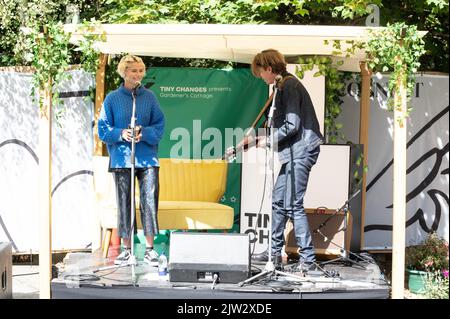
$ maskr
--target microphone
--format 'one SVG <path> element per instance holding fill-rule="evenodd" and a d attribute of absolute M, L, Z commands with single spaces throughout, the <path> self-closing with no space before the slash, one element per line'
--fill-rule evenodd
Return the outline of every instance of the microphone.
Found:
<path fill-rule="evenodd" d="M 274 83 L 275 87 L 277 87 L 278 89 L 279 84 L 281 81 L 283 77 L 279 74 L 275 77 L 275 81 Z"/>
<path fill-rule="evenodd" d="M 139 88 L 140 88 L 141 84 L 141 83 L 142 82 L 138 81 L 137 80 L 136 85 L 133 89 L 132 92 L 135 97 L 136 95 L 136 93 Z"/>
<path fill-rule="evenodd" d="M 281 81 L 283 78 L 284 77 L 280 74 L 278 74 L 275 78 L 275 85 L 278 86 L 278 85 Z"/>
<path fill-rule="evenodd" d="M 278 85 L 282 78 L 282 76 L 278 74 L 279 75 L 276 75 L 274 79 L 274 83 L 273 87 L 274 93 L 272 101 L 272 104 L 269 110 L 269 113 L 267 119 L 268 119 L 267 121 L 268 127 L 272 127 L 272 121 L 274 112 L 276 108 L 275 102 L 276 98 L 276 94 L 278 89 Z"/>

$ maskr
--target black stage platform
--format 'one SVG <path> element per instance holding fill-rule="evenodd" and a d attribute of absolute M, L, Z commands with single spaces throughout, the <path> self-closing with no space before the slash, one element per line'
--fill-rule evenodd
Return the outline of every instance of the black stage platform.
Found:
<path fill-rule="evenodd" d="M 140 261 L 135 268 L 136 283 L 132 283 L 130 266 L 120 268 L 98 271 L 99 268 L 113 264 L 113 259 L 102 259 L 100 251 L 92 253 L 71 253 L 66 256 L 58 277 L 52 280 L 51 291 L 53 299 L 180 299 L 385 299 L 389 298 L 389 286 L 379 267 L 368 255 L 364 257 L 368 260 L 355 265 L 346 265 L 339 263 L 331 263 L 324 265 L 324 269 L 330 274 L 334 273 L 335 277 L 326 276 L 323 272 L 319 272 L 314 276 L 302 276 L 302 280 L 295 279 L 285 276 L 265 276 L 260 280 L 245 285 L 241 287 L 237 284 L 204 282 L 170 282 L 168 276 L 160 278 L 157 272 L 157 268 L 149 266 Z M 264 265 L 252 265 L 252 275 L 257 274 Z M 289 272 L 290 265 L 286 265 L 284 272 Z"/>

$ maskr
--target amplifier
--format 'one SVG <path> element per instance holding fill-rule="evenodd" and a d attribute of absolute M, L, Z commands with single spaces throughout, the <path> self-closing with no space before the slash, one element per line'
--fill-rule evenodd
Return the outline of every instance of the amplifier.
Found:
<path fill-rule="evenodd" d="M 169 260 L 169 280 L 172 282 L 212 282 L 217 278 L 217 282 L 230 283 L 237 283 L 248 278 L 250 274 L 250 251 L 249 238 L 247 234 L 225 233 L 195 233 L 173 232 L 170 237 Z"/>
<path fill-rule="evenodd" d="M 12 247 L 11 243 L 0 242 L 0 299 L 12 299 Z"/>
<path fill-rule="evenodd" d="M 340 255 L 342 249 L 340 248 L 349 249 L 350 242 L 352 234 L 352 218 L 349 212 L 345 215 L 341 212 L 333 216 L 336 210 L 320 209 L 307 209 L 306 212 L 310 230 L 316 254 L 321 255 Z M 290 257 L 298 257 L 298 247 L 296 243 L 292 221 L 290 220 L 286 223 L 285 234 L 285 252 Z M 345 217 L 347 217 L 347 225 L 345 225 Z M 324 225 L 320 227 L 323 223 Z"/>

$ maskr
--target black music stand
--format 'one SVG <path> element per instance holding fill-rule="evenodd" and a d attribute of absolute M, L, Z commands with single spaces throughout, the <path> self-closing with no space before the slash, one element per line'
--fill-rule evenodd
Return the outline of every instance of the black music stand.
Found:
<path fill-rule="evenodd" d="M 357 190 L 349 199 L 347 199 L 343 206 L 339 208 L 314 230 L 313 233 L 319 234 L 326 239 L 328 238 L 321 232 L 321 228 L 322 228 L 332 219 L 342 211 L 344 215 L 344 224 L 342 229 L 337 231 L 344 231 L 344 240 L 343 247 L 340 247 L 340 256 L 336 258 L 320 263 L 321 267 L 327 264 L 340 262 L 346 265 L 355 265 L 360 267 L 366 270 L 366 267 L 360 264 L 360 263 L 349 258 L 348 254 L 350 251 L 347 247 L 347 240 L 348 232 L 347 234 L 348 222 L 349 206 L 349 202 L 360 193 L 361 190 Z M 333 244 L 339 247 L 340 246 L 334 243 Z"/>

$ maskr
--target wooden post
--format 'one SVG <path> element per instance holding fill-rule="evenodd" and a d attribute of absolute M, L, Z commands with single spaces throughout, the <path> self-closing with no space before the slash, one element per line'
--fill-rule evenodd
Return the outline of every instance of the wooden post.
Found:
<path fill-rule="evenodd" d="M 51 243 L 52 237 L 51 230 L 52 209 L 51 196 L 52 174 L 51 165 L 52 143 L 52 81 L 49 79 L 44 90 L 40 90 L 43 97 L 43 106 L 40 110 L 39 123 L 39 222 L 39 267 L 40 299 L 51 299 L 51 292 L 50 288 L 52 276 L 52 247 Z"/>
<path fill-rule="evenodd" d="M 366 193 L 366 174 L 364 168 L 368 163 L 368 150 L 369 130 L 370 100 L 371 82 L 372 72 L 368 67 L 365 61 L 360 61 L 361 79 L 361 85 L 360 108 L 360 116 L 359 139 L 359 143 L 363 145 L 363 156 L 364 156 L 362 165 L 363 165 L 362 179 L 361 192 L 361 217 L 360 234 L 361 232 L 360 246 L 361 250 L 364 246 L 364 235 L 365 215 Z"/>
<path fill-rule="evenodd" d="M 404 294 L 405 253 L 406 193 L 406 147 L 407 133 L 406 129 L 407 125 L 407 95 L 405 71 L 403 67 L 397 80 L 397 90 L 394 94 L 394 150 L 393 179 L 393 223 L 392 246 L 392 299 L 404 299 Z"/>
<path fill-rule="evenodd" d="M 105 95 L 105 74 L 106 66 L 108 55 L 101 53 L 99 58 L 100 60 L 98 68 L 96 74 L 96 87 L 95 108 L 95 112 L 94 119 L 95 117 L 94 136 L 94 155 L 98 155 L 102 156 L 107 154 L 106 148 L 104 143 L 99 139 L 98 134 L 97 127 L 98 119 L 102 105 Z"/>

